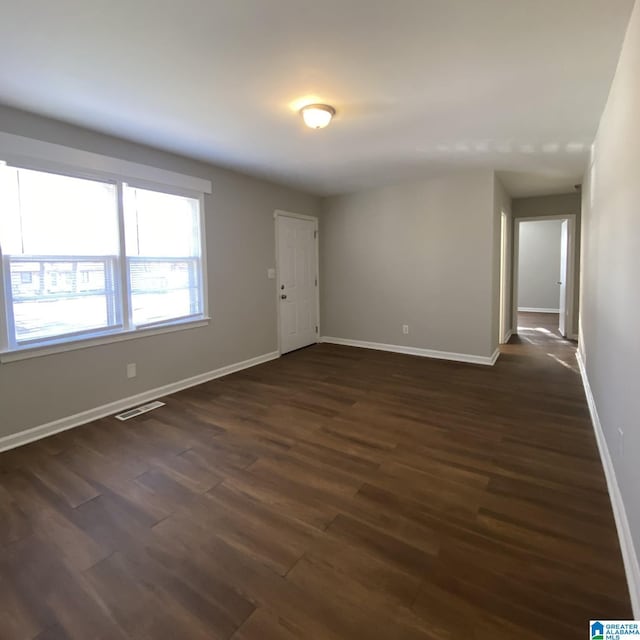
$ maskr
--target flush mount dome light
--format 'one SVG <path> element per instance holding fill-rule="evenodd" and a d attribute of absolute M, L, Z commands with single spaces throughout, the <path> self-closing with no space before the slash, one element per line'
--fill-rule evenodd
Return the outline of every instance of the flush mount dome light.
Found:
<path fill-rule="evenodd" d="M 300 111 L 306 125 L 311 128 L 318 129 L 326 127 L 330 122 L 336 112 L 334 108 L 328 105 L 320 104 L 311 104 L 303 107 Z"/>

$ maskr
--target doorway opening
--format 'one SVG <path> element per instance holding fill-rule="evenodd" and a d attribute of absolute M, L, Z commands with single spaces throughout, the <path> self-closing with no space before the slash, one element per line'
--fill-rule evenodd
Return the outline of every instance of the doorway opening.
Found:
<path fill-rule="evenodd" d="M 575 257 L 575 215 L 566 215 L 516 219 L 514 229 L 513 292 L 513 319 L 524 318 L 533 319 L 556 326 L 560 335 L 565 338 L 576 339 L 574 299 Z"/>

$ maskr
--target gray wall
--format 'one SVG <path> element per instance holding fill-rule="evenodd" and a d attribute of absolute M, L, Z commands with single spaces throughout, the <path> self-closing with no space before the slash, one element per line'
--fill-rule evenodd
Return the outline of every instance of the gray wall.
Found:
<path fill-rule="evenodd" d="M 636 3 L 607 105 L 601 120 L 583 190 L 583 257 L 580 348 L 626 510 L 636 550 L 640 554 L 640 428 L 640 288 L 637 283 L 640 272 L 640 118 L 640 4 Z M 624 432 L 622 440 L 618 434 L 618 428 Z"/>
<path fill-rule="evenodd" d="M 560 288 L 557 283 L 560 277 L 561 241 L 562 220 L 541 220 L 537 221 L 522 222 L 519 227 L 520 231 L 519 241 L 518 290 L 518 308 L 554 309 L 559 311 L 559 292 Z"/>
<path fill-rule="evenodd" d="M 545 196 L 541 196 L 522 198 L 514 198 L 512 202 L 512 209 L 514 218 L 521 218 L 545 216 L 575 214 L 579 219 L 581 210 L 581 200 L 580 195 L 577 191 L 571 193 Z"/>
<path fill-rule="evenodd" d="M 513 218 L 523 218 L 574 214 L 576 218 L 576 250 L 574 264 L 575 281 L 574 285 L 574 320 L 573 333 L 577 335 L 579 331 L 580 277 L 581 235 L 581 197 L 579 192 L 565 194 L 513 199 L 512 206 Z"/>
<path fill-rule="evenodd" d="M 321 233 L 322 333 L 327 336 L 490 357 L 497 345 L 497 329 L 494 316 L 496 283 L 494 176 L 490 170 L 458 173 L 329 198 L 324 201 Z M 402 324 L 409 324 L 409 335 L 402 334 Z"/>
<path fill-rule="evenodd" d="M 281 209 L 313 215 L 318 213 L 319 199 L 277 185 L 65 124 L 0 106 L 0 130 L 205 178 L 212 181 L 213 193 L 205 200 L 209 299 L 212 322 L 207 327 L 142 338 L 0 365 L 0 437 L 211 370 L 277 350 L 275 281 L 267 279 L 267 268 L 275 266 L 274 209 Z M 137 378 L 128 380 L 125 369 L 128 362 L 137 362 Z"/>

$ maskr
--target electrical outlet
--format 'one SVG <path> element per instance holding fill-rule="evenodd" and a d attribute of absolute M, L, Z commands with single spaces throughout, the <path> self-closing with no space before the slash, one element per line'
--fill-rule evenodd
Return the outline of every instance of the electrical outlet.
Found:
<path fill-rule="evenodd" d="M 136 363 L 129 363 L 126 368 L 127 378 L 132 378 L 136 377 L 137 373 Z"/>
<path fill-rule="evenodd" d="M 403 334 L 407 335 L 408 333 L 409 335 L 409 325 L 404 324 L 402 327 Z"/>
<path fill-rule="evenodd" d="M 622 428 L 617 428 L 618 434 L 618 453 L 620 458 L 622 458 L 624 454 L 624 432 Z"/>

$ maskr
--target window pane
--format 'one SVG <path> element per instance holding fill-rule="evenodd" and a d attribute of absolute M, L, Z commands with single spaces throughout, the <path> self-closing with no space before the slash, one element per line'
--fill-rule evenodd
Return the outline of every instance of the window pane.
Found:
<path fill-rule="evenodd" d="M 127 257 L 131 295 L 131 312 L 134 325 L 158 323 L 173 319 L 202 314 L 203 308 L 201 290 L 201 274 L 199 216 L 199 200 L 135 188 L 127 187 L 125 191 L 125 222 Z"/>
<path fill-rule="evenodd" d="M 2 207 L 0 238 L 5 255 L 46 255 L 50 256 L 85 255 L 95 256 L 114 255 L 118 252 L 117 197 L 115 184 L 5 166 L 0 172 L 0 203 Z"/>
<path fill-rule="evenodd" d="M 71 333 L 102 329 L 116 324 L 116 301 L 114 295 L 114 267 L 112 258 L 96 261 L 50 261 L 43 258 L 32 258 L 9 258 L 9 264 L 13 305 L 12 310 L 15 328 L 15 338 L 17 343 L 39 339 L 51 338 Z"/>
<path fill-rule="evenodd" d="M 200 256 L 199 214 L 199 203 L 197 199 L 141 189 L 127 186 L 125 190 L 125 222 L 127 255 L 132 256 L 159 257 L 193 257 Z"/>
<path fill-rule="evenodd" d="M 0 170 L 0 242 L 4 256 L 9 336 L 9 345 L 59 338 L 80 332 L 93 332 L 121 326 L 121 315 L 118 295 L 117 257 L 118 247 L 117 196 L 115 185 L 89 180 L 12 167 L 2 166 Z"/>

